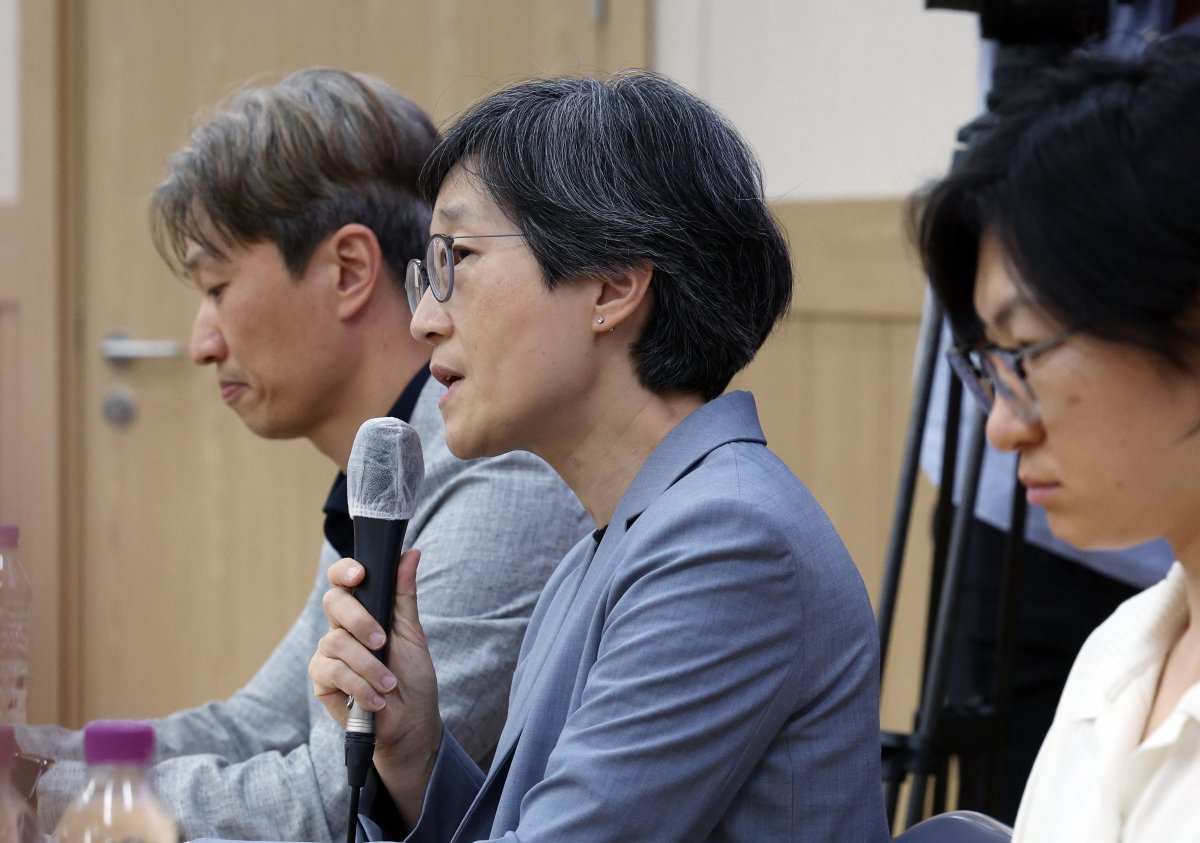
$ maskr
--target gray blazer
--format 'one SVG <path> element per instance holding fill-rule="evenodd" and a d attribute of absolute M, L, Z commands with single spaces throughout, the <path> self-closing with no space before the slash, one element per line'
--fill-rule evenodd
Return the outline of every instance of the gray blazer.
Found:
<path fill-rule="evenodd" d="M 508 690 L 527 619 L 546 580 L 563 555 L 591 525 L 574 495 L 544 461 L 524 452 L 490 459 L 460 461 L 448 451 L 437 401 L 446 389 L 431 378 L 422 390 L 410 420 L 420 436 L 426 471 L 404 544 L 424 551 L 417 581 L 422 595 L 422 619 L 440 681 L 440 710 L 474 758 L 489 758 L 504 722 Z M 350 803 L 343 751 L 344 732 L 315 699 L 306 668 L 320 638 L 329 628 L 320 603 L 328 585 L 324 572 L 338 556 L 326 542 L 310 597 L 295 623 L 251 681 L 231 697 L 155 720 L 158 762 L 152 770 L 154 785 L 179 822 L 184 837 L 217 836 L 232 838 L 325 841 L 343 841 Z M 50 829 L 86 781 L 80 733 L 49 726 L 19 728 L 17 737 L 23 750 L 62 759 L 39 784 L 40 821 Z"/>
<path fill-rule="evenodd" d="M 843 843 L 888 839 L 880 786 L 877 637 L 868 598 L 858 573 L 830 521 L 802 484 L 766 447 L 751 395 L 733 392 L 706 405 L 679 424 L 653 453 L 619 504 L 601 539 L 587 537 L 561 562 L 539 600 L 524 640 L 497 753 L 486 777 L 447 731 L 412 841 L 682 841 L 825 841 Z M 368 804 L 360 831 L 372 839 L 398 835 L 385 804 Z"/>

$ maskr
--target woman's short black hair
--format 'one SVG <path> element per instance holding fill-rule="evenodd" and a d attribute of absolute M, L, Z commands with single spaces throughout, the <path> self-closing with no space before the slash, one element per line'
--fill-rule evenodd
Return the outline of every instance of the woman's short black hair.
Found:
<path fill-rule="evenodd" d="M 560 78 L 525 82 L 495 94 L 474 105 L 460 118 L 428 159 L 420 180 L 424 197 L 432 203 L 444 179 L 455 164 L 467 163 L 496 202 L 524 232 L 549 287 L 581 277 L 609 274 L 647 264 L 652 267 L 653 310 L 642 335 L 631 348 L 641 382 L 654 392 L 683 391 L 715 398 L 753 357 L 791 301 L 792 273 L 786 242 L 765 201 L 760 167 L 749 147 L 730 124 L 710 106 L 672 81 L 649 72 L 628 72 L 603 81 L 587 78 Z"/>
<path fill-rule="evenodd" d="M 1178 36 L 1151 47 L 1139 60 L 1121 60 L 1086 51 L 1035 78 L 990 118 L 952 173 L 914 198 L 909 222 L 933 288 L 961 341 L 979 340 L 982 329 L 973 301 L 980 238 L 994 231 L 1022 289 L 1058 323 L 1109 340 L 1139 345 L 1182 368 L 1198 338 L 1193 319 L 1200 282 L 1200 40 Z"/>

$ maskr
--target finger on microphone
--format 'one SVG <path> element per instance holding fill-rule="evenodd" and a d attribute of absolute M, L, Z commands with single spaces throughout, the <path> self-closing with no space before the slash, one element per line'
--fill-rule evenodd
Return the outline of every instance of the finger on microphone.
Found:
<path fill-rule="evenodd" d="M 412 548 L 402 553 L 398 561 L 398 574 L 397 579 L 398 591 L 402 590 L 415 593 L 416 586 L 415 582 L 416 572 L 421 556 L 421 551 L 417 548 Z"/>
<path fill-rule="evenodd" d="M 385 631 L 375 619 L 350 592 L 339 588 L 333 588 L 326 592 L 322 599 L 323 609 L 331 629 L 343 629 L 371 650 L 378 650 L 386 641 Z"/>
<path fill-rule="evenodd" d="M 333 630 L 321 639 L 316 656 L 310 663 L 309 675 L 320 695 L 335 690 L 369 704 L 364 706 L 370 710 L 384 707 L 383 695 L 394 689 L 397 683 L 394 675 L 372 654 L 342 630 Z"/>
<path fill-rule="evenodd" d="M 362 581 L 365 571 L 362 565 L 352 558 L 344 558 L 339 560 L 328 569 L 327 578 L 332 586 L 350 588 L 357 586 Z"/>
<path fill-rule="evenodd" d="M 340 667 L 338 683 L 340 689 L 354 698 L 356 705 L 368 711 L 380 711 L 386 706 L 386 701 L 383 695 L 378 692 L 367 679 L 351 670 L 344 664 Z"/>
<path fill-rule="evenodd" d="M 393 627 L 398 627 L 408 640 L 423 639 L 424 632 L 421 626 L 416 585 L 416 574 L 420 560 L 420 550 L 411 549 L 400 556 L 397 572 Z"/>
<path fill-rule="evenodd" d="M 420 549 L 413 548 L 402 554 L 398 562 L 396 596 L 416 600 L 416 574 L 421 556 Z"/>

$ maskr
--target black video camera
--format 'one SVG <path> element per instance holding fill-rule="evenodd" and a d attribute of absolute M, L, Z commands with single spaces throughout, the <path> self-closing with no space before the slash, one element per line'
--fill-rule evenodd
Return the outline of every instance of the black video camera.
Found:
<path fill-rule="evenodd" d="M 1072 45 L 1081 43 L 1090 37 L 1102 33 L 1107 29 L 1110 11 L 1110 0 L 926 0 L 926 9 L 946 9 L 973 12 L 979 14 L 982 37 L 1006 44 L 1038 45 L 1043 44 Z"/>
<path fill-rule="evenodd" d="M 926 8 L 974 12 L 979 15 L 981 36 L 998 43 L 993 65 L 992 86 L 987 99 L 989 110 L 1024 84 L 1030 75 L 1059 62 L 1075 48 L 1107 32 L 1113 0 L 926 0 Z M 959 138 L 965 142 L 975 127 L 974 123 L 963 128 Z M 1122 5 L 1134 0 L 1115 0 Z"/>

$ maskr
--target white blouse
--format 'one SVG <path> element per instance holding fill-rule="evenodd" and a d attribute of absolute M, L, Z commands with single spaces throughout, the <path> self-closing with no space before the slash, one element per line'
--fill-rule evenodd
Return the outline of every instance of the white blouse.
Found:
<path fill-rule="evenodd" d="M 1122 604 L 1088 639 L 1074 664 L 1050 730 L 1042 746 L 1025 790 L 1014 830 L 1014 843 L 1119 843 L 1200 842 L 1200 682 L 1188 689 L 1170 715 L 1144 742 L 1140 742 L 1166 656 L 1186 625 L 1188 616 L 1183 570 L 1177 562 L 1163 581 Z"/>

